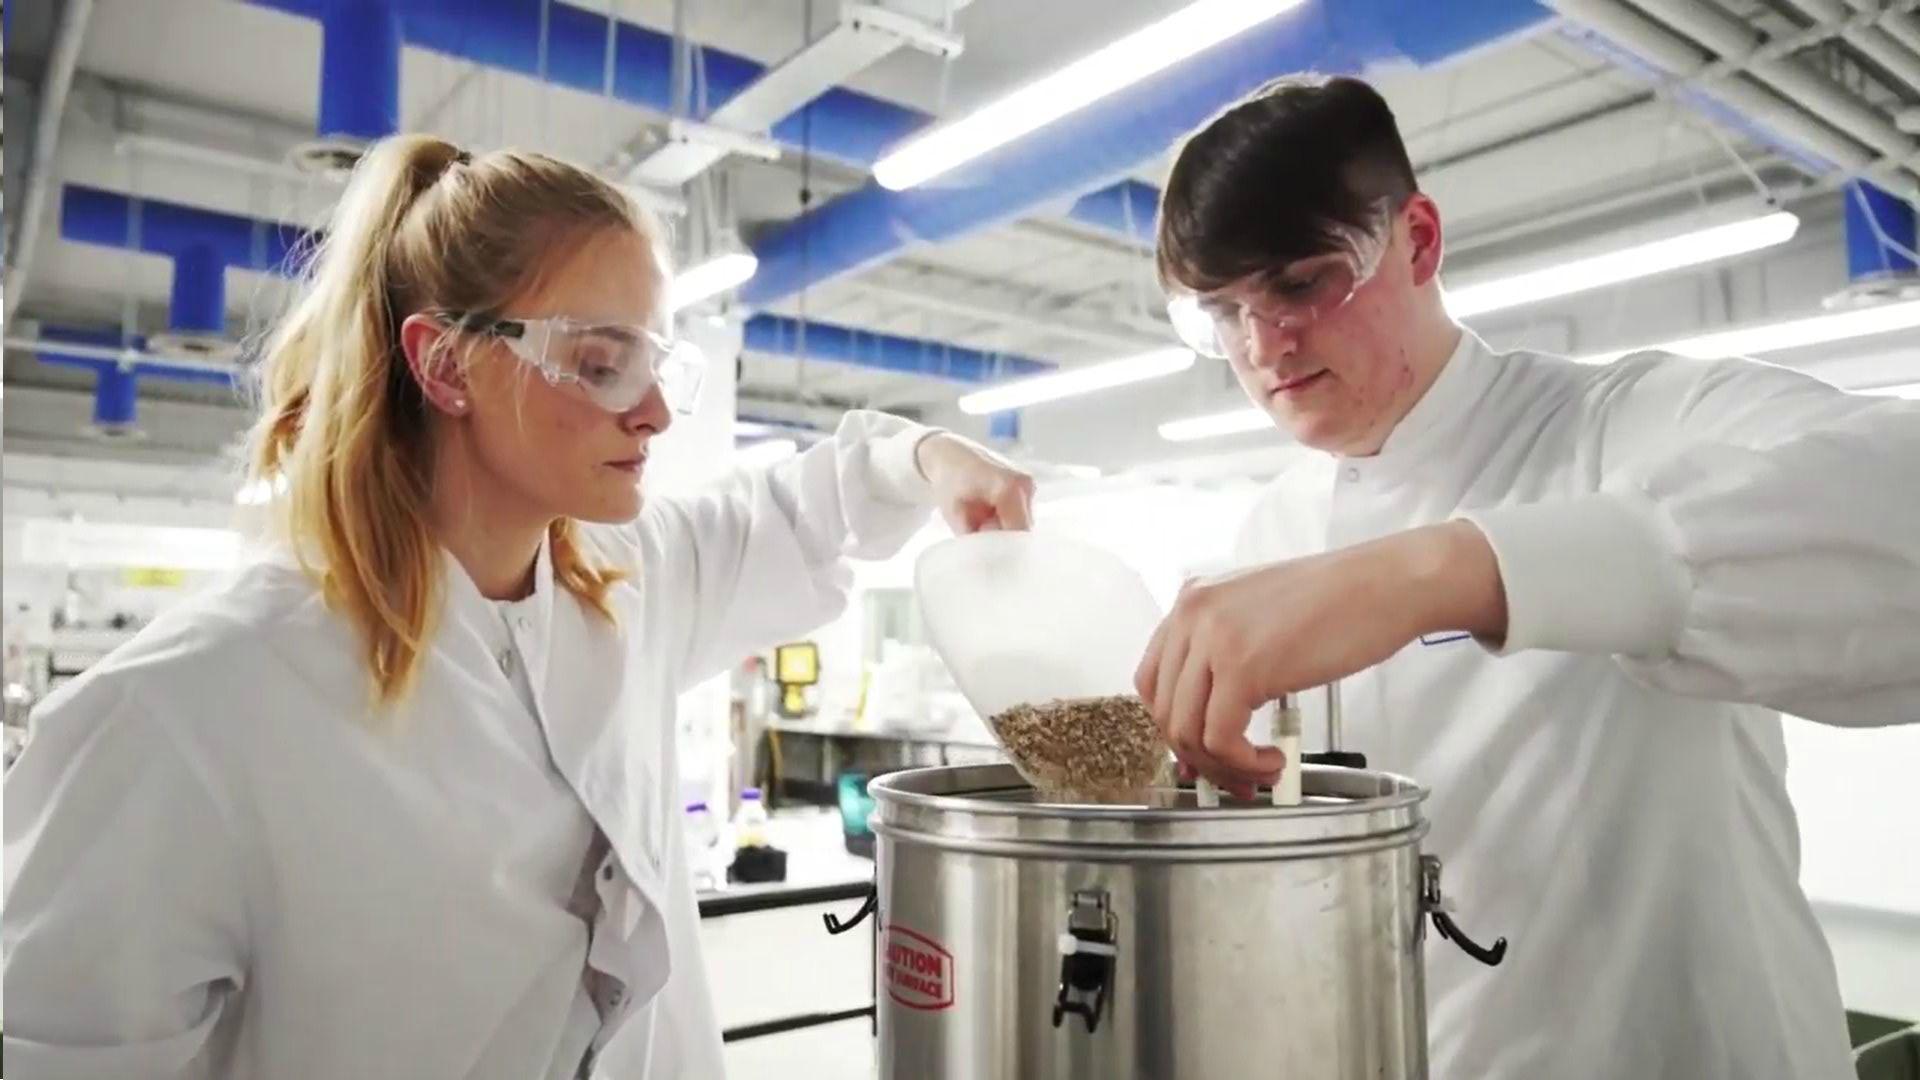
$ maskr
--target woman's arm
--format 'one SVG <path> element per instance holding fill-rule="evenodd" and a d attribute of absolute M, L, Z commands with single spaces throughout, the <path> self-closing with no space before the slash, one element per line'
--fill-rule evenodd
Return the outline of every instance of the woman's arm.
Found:
<path fill-rule="evenodd" d="M 851 584 L 850 558 L 883 559 L 898 551 L 937 507 L 957 532 L 1028 527 L 1033 486 L 1027 474 L 967 440 L 883 414 L 859 411 L 848 413 L 833 437 L 770 469 L 742 473 L 694 497 L 652 503 L 641 525 L 650 588 L 668 590 L 676 633 L 681 633 L 680 684 L 688 686 L 727 668 L 749 652 L 811 630 L 841 613 Z"/>

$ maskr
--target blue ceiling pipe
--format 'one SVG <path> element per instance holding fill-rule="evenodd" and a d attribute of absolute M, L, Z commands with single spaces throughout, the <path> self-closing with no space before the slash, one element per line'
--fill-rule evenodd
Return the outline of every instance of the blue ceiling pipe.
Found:
<path fill-rule="evenodd" d="M 120 361 L 41 350 L 37 358 L 45 364 L 89 371 L 96 376 L 92 423 L 104 431 L 123 431 L 132 428 L 136 416 L 138 379 L 143 375 L 236 387 L 238 382 L 233 374 L 171 363 L 150 357 Z M 146 341 L 138 336 L 125 342 L 117 332 L 44 327 L 38 336 L 45 341 L 60 341 L 105 348 L 125 348 L 132 353 L 139 353 L 146 348 Z"/>
<path fill-rule="evenodd" d="M 60 232 L 64 240 L 147 252 L 176 258 L 191 250 L 204 250 L 222 266 L 280 273 L 291 271 L 299 254 L 311 247 L 311 233 L 292 225 L 266 221 L 154 199 L 137 199 L 121 193 L 72 183 L 63 187 Z"/>
<path fill-rule="evenodd" d="M 234 387 L 238 385 L 237 373 L 178 363 L 146 354 L 147 340 L 139 334 L 125 339 L 116 331 L 47 326 L 41 329 L 39 339 L 46 342 L 62 342 L 99 348 L 124 349 L 132 359 L 117 361 L 96 357 L 44 352 L 38 356 L 43 363 L 95 370 L 104 367 L 128 368 L 133 375 L 164 377 L 177 381 L 194 382 Z"/>
<path fill-rule="evenodd" d="M 1920 248 L 1920 225 L 1913 205 L 1869 182 L 1856 180 L 1847 183 L 1843 189 L 1845 233 L 1849 279 L 1856 282 L 1875 278 L 1911 275 L 1920 269 L 1911 254 Z"/>
<path fill-rule="evenodd" d="M 216 336 L 224 334 L 226 326 L 224 264 L 217 253 L 209 244 L 193 244 L 175 254 L 170 304 L 169 328 L 177 333 Z"/>
<path fill-rule="evenodd" d="M 322 47 L 318 135 L 370 141 L 398 131 L 401 33 L 398 19 L 387 0 L 326 0 L 316 6 L 321 9 Z"/>
<path fill-rule="evenodd" d="M 1067 215 L 1075 221 L 1098 228 L 1118 238 L 1131 240 L 1148 248 L 1154 246 L 1160 190 L 1152 185 L 1129 179 L 1089 193 L 1077 200 Z"/>
<path fill-rule="evenodd" d="M 746 320 L 743 326 L 743 347 L 756 352 L 847 364 L 968 383 L 989 382 L 1009 377 L 1053 371 L 1053 364 L 1016 355 L 988 352 L 944 343 L 889 334 L 876 333 L 835 325 L 761 314 Z"/>
<path fill-rule="evenodd" d="M 544 66 L 541 53 L 541 0 L 255 0 L 256 5 L 321 21 L 323 28 L 321 135 L 331 134 L 330 125 L 366 137 L 393 132 L 397 114 L 398 47 L 405 44 L 598 95 L 606 92 L 607 17 L 562 2 L 548 6 Z M 775 125 L 769 134 L 793 153 L 808 151 L 865 170 L 889 148 L 932 122 L 933 116 L 858 92 L 835 88 Z M 622 20 L 615 33 L 613 96 L 664 113 L 673 111 L 672 36 Z M 750 59 L 723 50 L 701 48 L 710 105 L 716 108 L 757 80 L 766 67 Z M 1071 219 L 1127 237 L 1125 225 L 1098 199 L 1074 203 L 1067 211 Z M 359 117 L 358 124 L 329 120 L 340 97 L 354 104 L 337 110 L 342 117 Z"/>
<path fill-rule="evenodd" d="M 547 3 L 546 56 L 541 62 L 543 0 L 381 0 L 354 0 L 353 7 L 378 6 L 394 18 L 400 41 L 413 46 L 597 95 L 607 91 L 608 17 L 567 3 Z M 778 141 L 795 150 L 808 138 L 813 151 L 849 164 L 868 166 L 884 149 L 927 122 L 925 115 L 855 91 L 833 89 L 799 112 L 776 124 L 771 134 Z M 621 20 L 615 30 L 613 97 L 665 113 L 673 107 L 671 35 Z M 709 103 L 717 107 L 754 82 L 765 66 L 722 49 L 702 49 Z M 339 17 L 340 0 L 251 0 L 258 6 L 326 22 Z"/>
<path fill-rule="evenodd" d="M 1547 23 L 1552 14 L 1534 0 L 1315 0 L 1290 11 L 1084 108 L 928 184 L 897 193 L 872 184 L 805 214 L 755 246 L 760 269 L 739 293 L 743 302 L 764 307 L 818 284 L 887 260 L 915 244 L 940 242 L 1032 212 L 1036 207 L 1089 190 L 1154 158 L 1214 112 L 1279 74 L 1296 71 L 1358 71 L 1376 62 L 1397 61 L 1430 65 Z"/>
<path fill-rule="evenodd" d="M 207 300 L 206 291 L 220 289 L 192 268 L 235 265 L 276 273 L 290 273 L 300 258 L 314 248 L 317 236 L 290 226 L 150 199 L 135 200 L 118 193 L 71 184 L 64 189 L 60 235 L 66 240 L 124 248 L 137 247 L 131 223 L 138 205 L 138 250 L 175 256 L 176 270 L 173 311 L 176 317 L 208 319 L 224 305 Z M 803 336 L 796 320 L 762 315 L 747 321 L 748 347 L 783 355 L 803 355 L 806 359 L 843 363 L 970 382 L 1054 369 L 1052 365 L 1024 357 L 990 353 L 932 341 L 873 333 L 828 323 L 808 322 Z M 182 277 L 198 283 L 190 289 L 182 285 Z"/>
<path fill-rule="evenodd" d="M 100 360 L 98 364 L 92 418 L 93 425 L 103 431 L 124 431 L 134 427 L 137 407 L 137 378 L 135 372 L 126 366 Z"/>
<path fill-rule="evenodd" d="M 155 200 L 135 199 L 116 192 L 69 183 L 63 190 L 60 231 L 63 239 L 170 256 L 174 262 L 168 325 L 173 333 L 194 338 L 219 338 L 226 332 L 225 270 L 230 266 L 270 272 L 289 272 L 307 245 L 310 234 L 296 227 Z M 92 357 L 43 355 L 42 361 L 96 371 L 95 423 L 104 428 L 126 428 L 133 424 L 138 376 L 155 376 L 196 381 L 229 381 L 222 374 L 154 359 L 130 365 Z M 74 342 L 120 347 L 117 334 L 103 340 L 69 336 Z M 146 349 L 143 340 L 133 347 Z"/>

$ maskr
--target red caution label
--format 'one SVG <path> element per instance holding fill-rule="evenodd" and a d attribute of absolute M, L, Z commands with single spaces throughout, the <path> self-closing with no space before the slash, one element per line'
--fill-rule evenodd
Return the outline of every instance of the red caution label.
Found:
<path fill-rule="evenodd" d="M 888 993 L 894 1001 L 907 1007 L 924 1010 L 938 1010 L 950 1007 L 954 1000 L 954 965 L 952 955 L 935 940 L 894 923 L 887 927 L 881 944 L 884 950 L 882 975 Z"/>

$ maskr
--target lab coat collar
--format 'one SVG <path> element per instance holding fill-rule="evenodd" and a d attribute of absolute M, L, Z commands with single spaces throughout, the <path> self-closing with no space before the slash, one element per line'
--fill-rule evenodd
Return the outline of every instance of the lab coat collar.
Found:
<path fill-rule="evenodd" d="M 554 609 L 554 588 L 550 536 L 543 536 L 536 554 L 533 589 L 529 596 L 513 604 L 513 615 L 531 618 L 533 627 L 522 634 L 518 642 L 537 698 L 548 674 Z M 443 550 L 446 587 L 445 609 L 448 627 L 477 635 L 482 642 L 494 642 L 501 634 L 498 604 L 483 595 L 465 568 L 451 552 Z"/>
<path fill-rule="evenodd" d="M 540 724 L 555 766 L 607 837 L 628 878 L 656 909 L 664 896 L 666 838 L 664 814 L 644 812 L 659 792 L 659 777 L 668 774 L 653 747 L 663 746 L 662 717 L 621 712 L 633 654 L 627 628 L 609 620 L 570 593 L 557 594 L 552 570 L 550 540 L 543 539 L 536 564 L 534 593 L 523 603 L 537 622 L 522 638 L 531 654 L 525 657 Z M 454 653 L 456 665 L 501 681 L 485 643 L 495 637 L 501 616 L 449 552 L 443 643 Z M 513 696 L 503 681 L 501 694 Z M 632 992 L 651 991 L 636 984 Z"/>
<path fill-rule="evenodd" d="M 1444 455 L 1440 448 L 1458 439 L 1475 406 L 1483 400 L 1499 374 L 1500 358 L 1471 331 L 1462 328 L 1460 341 L 1431 386 L 1391 432 L 1368 470 L 1370 474 L 1405 475 Z"/>
<path fill-rule="evenodd" d="M 487 613 L 488 617 L 498 617 L 492 614 L 494 603 L 482 594 L 465 568 L 451 552 L 443 548 L 447 583 L 447 601 L 452 612 L 464 617 L 476 613 Z M 533 588 L 526 600 L 520 602 L 536 613 L 542 626 L 550 625 L 552 609 L 553 573 L 551 562 L 551 534 L 543 536 L 536 554 Z"/>

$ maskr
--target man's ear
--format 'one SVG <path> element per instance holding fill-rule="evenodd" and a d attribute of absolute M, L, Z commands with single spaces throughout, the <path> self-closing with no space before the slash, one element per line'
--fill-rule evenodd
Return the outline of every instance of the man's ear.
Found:
<path fill-rule="evenodd" d="M 446 324 L 436 316 L 416 312 L 405 320 L 400 329 L 400 343 L 414 380 L 431 406 L 450 416 L 464 416 L 471 408 L 465 371 L 453 354 L 454 341 Z"/>
<path fill-rule="evenodd" d="M 1415 286 L 1423 286 L 1439 274 L 1444 255 L 1444 232 L 1438 207 L 1429 196 L 1416 192 L 1409 199 L 1404 214 L 1410 240 L 1412 280 Z"/>

